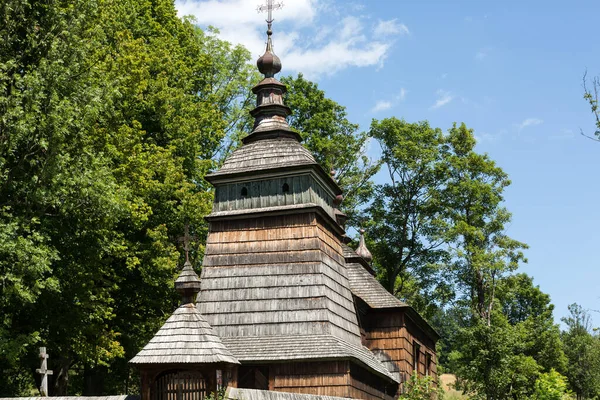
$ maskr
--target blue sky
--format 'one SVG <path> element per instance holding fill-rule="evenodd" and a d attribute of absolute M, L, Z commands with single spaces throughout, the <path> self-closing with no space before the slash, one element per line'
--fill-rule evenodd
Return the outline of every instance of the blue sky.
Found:
<path fill-rule="evenodd" d="M 530 244 L 526 254 L 529 261 L 520 270 L 531 275 L 542 290 L 551 295 L 557 320 L 568 313 L 567 305 L 576 302 L 591 310 L 600 310 L 600 264 L 598 253 L 600 246 L 600 184 L 600 144 L 580 136 L 580 129 L 591 134 L 594 130 L 592 114 L 582 97 L 582 77 L 587 68 L 589 75 L 600 75 L 600 47 L 598 30 L 600 1 L 562 1 L 514 0 L 494 1 L 364 0 L 348 1 L 284 0 L 284 9 L 275 13 L 274 34 L 275 52 L 282 58 L 283 74 L 303 73 L 325 90 L 328 96 L 347 107 L 350 120 L 367 129 L 371 120 L 394 116 L 410 121 L 429 120 L 432 125 L 446 130 L 455 122 L 464 122 L 476 132 L 479 151 L 488 153 L 510 176 L 512 184 L 506 192 L 506 206 L 514 215 L 508 232 L 512 237 Z M 178 11 L 183 15 L 194 14 L 201 26 L 213 25 L 219 28 L 224 39 L 246 46 L 256 59 L 264 50 L 264 17 L 255 12 L 260 0 L 177 0 Z M 591 312 L 595 325 L 600 325 L 600 313 Z M 377 156 L 375 145 L 370 151 L 373 157 Z"/>

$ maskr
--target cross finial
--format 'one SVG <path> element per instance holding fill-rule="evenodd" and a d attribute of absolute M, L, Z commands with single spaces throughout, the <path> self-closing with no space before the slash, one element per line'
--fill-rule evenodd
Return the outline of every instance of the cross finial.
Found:
<path fill-rule="evenodd" d="M 284 5 L 282 1 L 275 3 L 274 4 L 274 0 L 267 0 L 267 4 L 257 6 L 257 11 L 260 12 L 267 12 L 268 16 L 266 21 L 268 25 L 268 29 L 267 34 L 270 36 L 272 33 L 272 28 L 271 30 L 273 20 L 272 15 L 272 11 L 281 9 Z"/>
<path fill-rule="evenodd" d="M 184 236 L 183 236 L 179 238 L 179 242 L 183 243 L 183 248 L 185 252 L 186 262 L 186 263 L 189 262 L 189 251 L 191 250 L 190 246 L 190 242 L 195 239 L 195 237 L 190 235 L 189 232 L 189 224 L 186 224 L 184 228 Z"/>

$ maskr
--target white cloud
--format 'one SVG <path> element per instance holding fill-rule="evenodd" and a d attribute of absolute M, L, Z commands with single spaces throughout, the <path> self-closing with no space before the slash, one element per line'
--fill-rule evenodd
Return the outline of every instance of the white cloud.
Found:
<path fill-rule="evenodd" d="M 322 75 L 329 75 L 349 67 L 381 67 L 393 43 L 391 39 L 370 36 L 365 33 L 365 20 L 354 16 L 336 16 L 337 23 L 327 25 L 316 23 L 320 13 L 330 9 L 329 3 L 315 0 L 293 0 L 285 3 L 285 7 L 273 14 L 275 19 L 273 42 L 275 52 L 282 59 L 283 73 L 301 72 L 310 79 Z M 176 0 L 176 6 L 180 16 L 193 15 L 201 27 L 212 25 L 219 29 L 221 38 L 230 42 L 243 45 L 251 52 L 253 58 L 258 58 L 264 51 L 266 39 L 264 18 L 255 13 L 257 0 Z"/>
<path fill-rule="evenodd" d="M 397 100 L 402 101 L 404 101 L 408 92 L 405 88 L 401 88 L 399 93 L 397 97 Z"/>
<path fill-rule="evenodd" d="M 436 102 L 431 107 L 431 109 L 437 109 L 449 103 L 454 100 L 455 96 L 453 96 L 450 92 L 439 89 L 436 93 L 437 97 Z"/>
<path fill-rule="evenodd" d="M 543 120 L 536 118 L 527 118 L 519 124 L 517 124 L 518 130 L 520 131 L 527 127 L 539 125 L 543 123 Z"/>
<path fill-rule="evenodd" d="M 371 111 L 373 112 L 377 112 L 384 111 L 389 109 L 393 106 L 392 102 L 388 101 L 381 100 L 377 101 L 375 105 L 372 109 Z"/>
<path fill-rule="evenodd" d="M 394 35 L 409 35 L 410 33 L 409 29 L 405 24 L 397 22 L 397 19 L 393 19 L 391 20 L 379 20 L 377 24 L 374 29 L 374 34 L 379 37 Z"/>

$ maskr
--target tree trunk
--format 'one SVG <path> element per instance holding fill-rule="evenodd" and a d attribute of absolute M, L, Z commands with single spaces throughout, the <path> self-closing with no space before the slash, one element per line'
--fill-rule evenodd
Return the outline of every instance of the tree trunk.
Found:
<path fill-rule="evenodd" d="M 68 374 L 72 361 L 68 359 L 63 358 L 59 358 L 54 367 L 54 383 L 52 387 L 52 396 L 66 396 L 68 388 Z"/>

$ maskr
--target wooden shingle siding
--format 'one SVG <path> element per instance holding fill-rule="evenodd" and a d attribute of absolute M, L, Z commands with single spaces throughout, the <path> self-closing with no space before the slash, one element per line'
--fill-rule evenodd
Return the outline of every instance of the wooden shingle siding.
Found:
<path fill-rule="evenodd" d="M 433 341 L 415 324 L 401 311 L 393 309 L 379 311 L 371 314 L 366 322 L 367 347 L 373 350 L 379 350 L 383 352 L 392 359 L 399 369 L 400 373 L 407 378 L 413 373 L 413 345 L 416 341 L 420 348 L 420 352 L 418 368 L 419 376 L 425 376 L 426 372 L 426 363 L 427 359 L 426 354 L 431 354 L 431 359 L 430 374 L 435 381 L 437 378 L 437 360 Z"/>
<path fill-rule="evenodd" d="M 239 362 L 222 343 L 219 337 L 215 334 L 213 329 L 207 322 L 203 315 L 201 315 L 193 304 L 189 303 L 179 307 L 175 311 L 150 341 L 129 363 L 136 364 L 183 364 L 224 363 L 239 364 Z"/>
<path fill-rule="evenodd" d="M 319 223 L 314 212 L 301 215 L 267 217 L 256 220 L 215 221 L 211 226 L 205 254 L 199 308 L 221 337 L 242 335 L 247 336 L 308 334 L 333 334 L 356 345 L 361 344 L 354 307 L 340 245 L 333 233 Z"/>
<path fill-rule="evenodd" d="M 277 168 L 304 165 L 318 166 L 311 153 L 298 142 L 292 139 L 268 139 L 246 144 L 236 150 L 228 157 L 219 171 L 210 174 L 207 178 L 212 180 L 221 176 L 239 173 L 268 170 Z"/>

